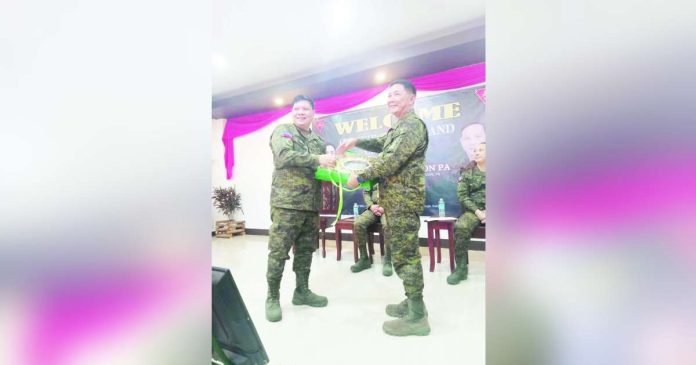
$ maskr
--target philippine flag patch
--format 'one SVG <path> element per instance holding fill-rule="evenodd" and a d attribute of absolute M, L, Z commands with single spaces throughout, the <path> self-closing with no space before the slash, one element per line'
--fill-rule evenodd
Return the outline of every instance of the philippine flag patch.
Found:
<path fill-rule="evenodd" d="M 289 139 L 289 140 L 293 140 L 293 135 L 288 132 L 284 132 L 281 136 L 281 137 Z"/>

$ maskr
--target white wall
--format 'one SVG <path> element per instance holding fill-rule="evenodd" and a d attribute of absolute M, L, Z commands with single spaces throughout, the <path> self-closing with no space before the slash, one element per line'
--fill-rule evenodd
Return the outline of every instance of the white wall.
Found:
<path fill-rule="evenodd" d="M 291 122 L 290 116 L 287 115 L 279 120 L 253 133 L 235 139 L 235 164 L 232 180 L 226 180 L 226 173 L 224 161 L 224 146 L 222 142 L 222 135 L 224 131 L 225 119 L 217 119 L 212 121 L 212 187 L 220 187 L 235 186 L 242 195 L 242 206 L 245 214 L 238 212 L 235 219 L 246 220 L 246 229 L 268 229 L 271 223 L 270 216 L 270 195 L 273 165 L 272 155 L 269 145 L 270 135 L 277 124 Z M 349 110 L 359 109 L 386 104 L 386 91 L 368 101 Z M 214 220 L 222 220 L 227 218 L 214 208 L 211 203 Z M 426 226 L 421 216 L 422 223 L 419 233 L 420 237 L 427 238 L 427 231 Z M 419 92 L 419 96 L 435 95 L 442 92 Z M 441 236 L 446 239 L 447 233 L 443 231 Z M 214 226 L 213 221 L 210 226 Z"/>
<path fill-rule="evenodd" d="M 289 122 L 291 118 L 287 116 L 251 134 L 235 139 L 235 163 L 232 180 L 227 180 L 224 159 L 224 147 L 222 140 L 225 123 L 224 119 L 213 120 L 213 156 L 212 181 L 213 187 L 220 187 L 235 186 L 241 195 L 243 212 L 237 212 L 235 218 L 246 220 L 246 228 L 263 229 L 268 229 L 270 225 L 270 192 L 273 167 L 272 154 L 269 145 L 270 135 L 277 124 Z M 217 220 L 226 219 L 224 215 L 212 207 L 214 213 L 213 217 Z"/>

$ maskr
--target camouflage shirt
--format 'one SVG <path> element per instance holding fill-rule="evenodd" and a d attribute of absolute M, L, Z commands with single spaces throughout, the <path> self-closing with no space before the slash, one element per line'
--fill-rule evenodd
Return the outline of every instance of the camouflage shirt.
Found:
<path fill-rule="evenodd" d="M 475 164 L 471 167 L 464 168 L 460 176 L 457 188 L 457 196 L 462 206 L 463 210 L 474 212 L 477 210 L 486 210 L 486 173 L 481 171 Z"/>
<path fill-rule="evenodd" d="M 363 197 L 367 210 L 370 206 L 374 204 L 379 205 L 379 185 L 375 183 L 370 190 L 366 189 L 363 190 Z"/>
<path fill-rule="evenodd" d="M 272 179 L 271 200 L 271 207 L 310 211 L 318 211 L 321 204 L 321 183 L 313 177 L 319 165 L 319 156 L 325 152 L 325 142 L 313 132 L 305 132 L 305 137 L 294 124 L 282 124 L 275 127 L 270 140 L 270 146 L 273 152 L 274 170 Z"/>
<path fill-rule="evenodd" d="M 423 121 L 411 110 L 405 115 L 383 136 L 378 138 L 359 140 L 355 146 L 380 154 L 373 161 L 368 169 L 361 173 L 359 177 L 366 180 L 378 178 L 380 187 L 380 205 L 390 211 L 409 211 L 422 212 L 425 204 L 425 156 L 428 145 L 428 138 L 427 129 Z"/>

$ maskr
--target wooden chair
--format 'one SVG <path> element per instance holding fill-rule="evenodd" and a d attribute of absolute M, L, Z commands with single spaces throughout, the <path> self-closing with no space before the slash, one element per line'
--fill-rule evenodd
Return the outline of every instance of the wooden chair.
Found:
<path fill-rule="evenodd" d="M 319 211 L 320 215 L 319 227 L 320 231 L 319 238 L 321 240 L 316 243 L 318 248 L 320 244 L 322 248 L 322 257 L 326 257 L 325 243 L 326 237 L 326 230 L 329 226 L 329 224 L 335 220 L 338 207 L 339 196 L 338 195 L 338 188 L 330 182 L 322 182 L 322 204 Z"/>
<path fill-rule="evenodd" d="M 326 232 L 330 222 L 333 222 L 336 216 L 336 212 L 338 208 L 338 189 L 329 182 L 322 182 L 322 204 L 319 210 L 319 230 L 320 230 L 316 248 L 322 247 L 322 257 L 326 256 L 325 246 Z M 297 249 L 293 243 L 292 249 L 293 255 Z"/>
<path fill-rule="evenodd" d="M 335 225 L 335 236 L 337 252 L 337 261 L 341 261 L 342 241 L 342 231 L 349 231 L 353 233 L 353 245 L 354 261 L 358 262 L 358 247 L 354 231 L 354 216 L 337 221 Z M 384 248 L 384 235 L 382 226 L 380 222 L 377 222 L 368 227 L 368 252 L 371 262 L 373 261 L 372 255 L 374 255 L 374 233 L 379 234 L 380 252 L 383 257 L 385 253 Z M 324 248 L 325 253 L 325 245 Z"/>
<path fill-rule="evenodd" d="M 451 271 L 453 272 L 455 268 L 455 254 L 456 256 L 454 238 L 454 225 L 457 219 L 453 217 L 431 217 L 424 219 L 427 223 L 428 239 L 428 244 L 430 260 L 430 272 L 434 272 L 435 257 L 434 252 L 437 248 L 437 263 L 441 262 L 441 244 L 440 230 L 445 230 L 448 232 L 449 254 Z M 472 234 L 472 238 L 478 238 L 485 239 L 485 223 L 477 227 Z"/>
<path fill-rule="evenodd" d="M 474 231 L 472 234 L 472 238 L 476 238 L 485 240 L 486 238 L 486 227 L 485 223 L 480 225 L 474 230 Z"/>

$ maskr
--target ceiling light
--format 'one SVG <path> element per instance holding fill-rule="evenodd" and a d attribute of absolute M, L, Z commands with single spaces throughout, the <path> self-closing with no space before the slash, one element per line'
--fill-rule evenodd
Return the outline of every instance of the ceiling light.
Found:
<path fill-rule="evenodd" d="M 277 106 L 282 106 L 284 103 L 284 101 L 282 97 L 276 97 L 274 100 L 274 104 Z"/>
<path fill-rule="evenodd" d="M 375 76 L 375 81 L 379 83 L 383 82 L 386 78 L 386 74 L 383 72 L 377 72 Z"/>

